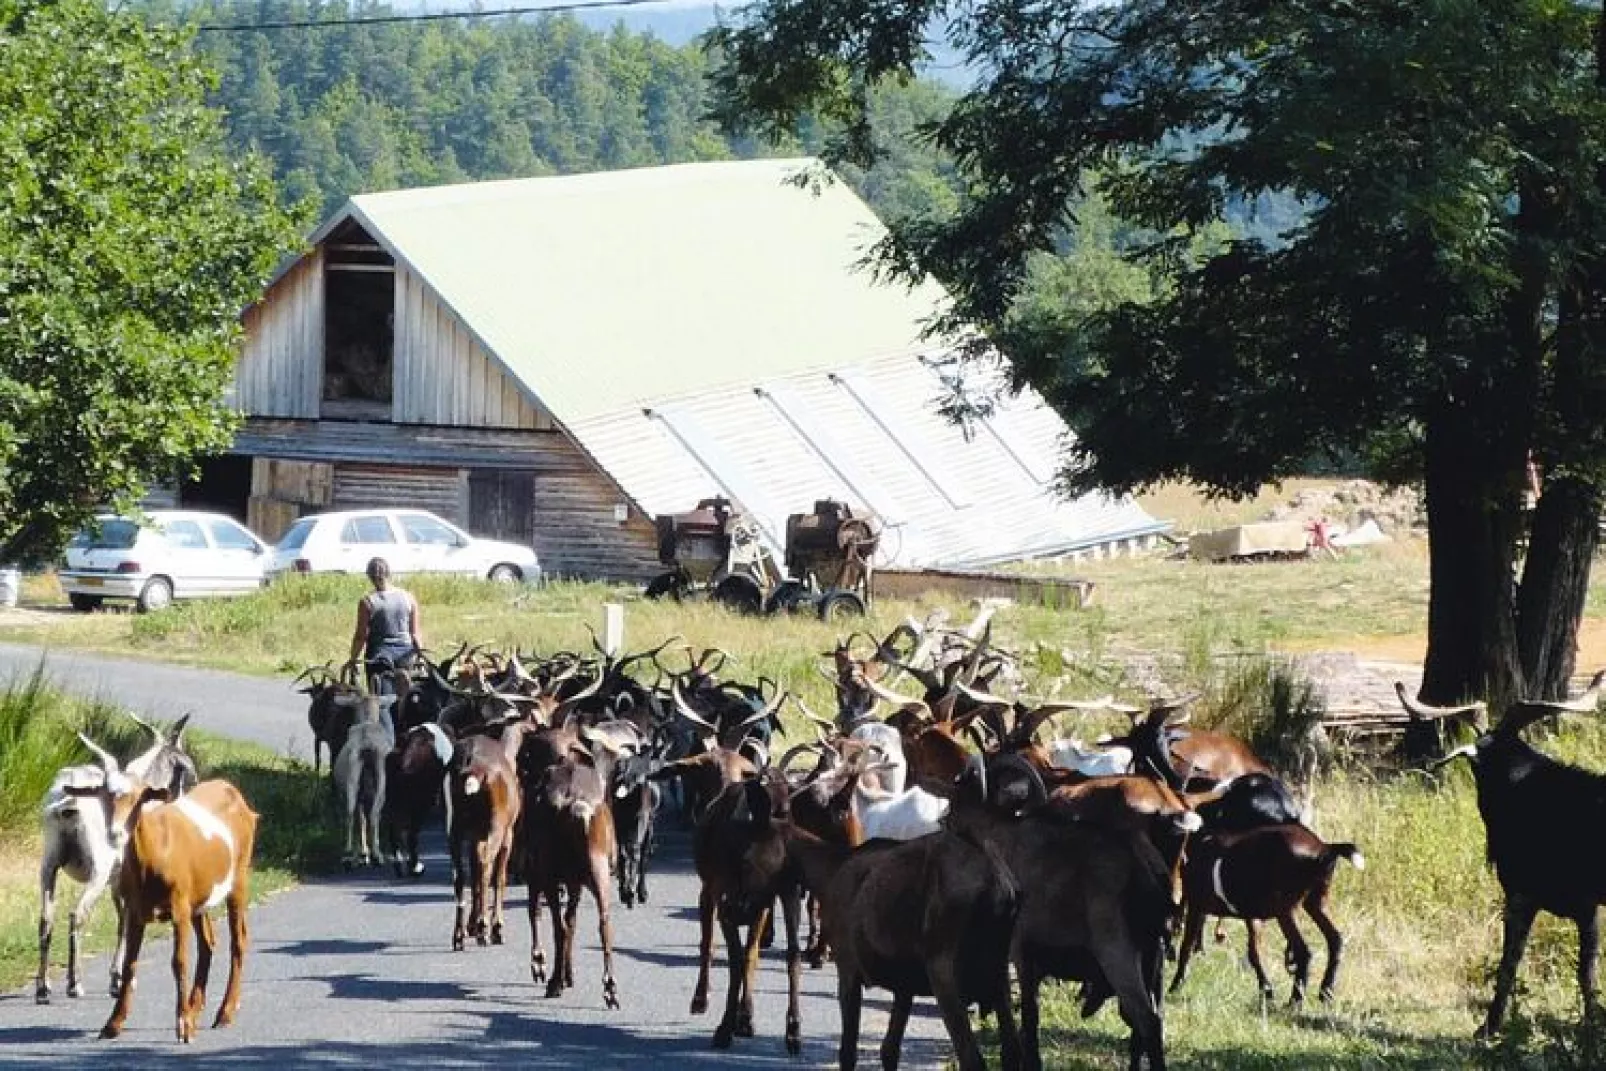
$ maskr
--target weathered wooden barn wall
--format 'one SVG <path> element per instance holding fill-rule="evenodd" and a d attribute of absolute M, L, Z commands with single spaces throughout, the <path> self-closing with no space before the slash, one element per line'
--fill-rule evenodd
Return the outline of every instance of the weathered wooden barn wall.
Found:
<path fill-rule="evenodd" d="M 455 313 L 443 306 L 422 279 L 405 264 L 397 264 L 395 274 L 393 419 L 397 422 L 538 430 L 552 430 L 551 419 L 532 405 L 511 377 L 507 376 L 472 336 Z"/>
<path fill-rule="evenodd" d="M 242 412 L 255 416 L 317 418 L 323 368 L 323 346 L 325 317 L 323 253 L 319 248 L 302 259 L 270 288 L 261 301 L 246 311 L 243 318 L 245 339 L 235 372 L 235 406 Z"/>
<path fill-rule="evenodd" d="M 474 516 L 507 518 L 507 507 L 516 506 L 525 516 L 499 521 L 509 536 L 529 537 L 548 576 L 640 580 L 659 572 L 652 522 L 632 509 L 623 525 L 615 519 L 614 504 L 627 501 L 562 432 L 315 421 L 249 419 L 235 442 L 234 452 L 253 456 L 253 506 L 259 510 L 276 509 L 277 532 L 253 525 L 264 538 L 276 539 L 296 516 L 328 509 L 416 507 L 428 509 L 479 535 L 497 535 L 476 526 Z M 471 504 L 471 490 L 477 491 L 481 501 Z M 257 506 L 258 497 L 278 505 Z"/>

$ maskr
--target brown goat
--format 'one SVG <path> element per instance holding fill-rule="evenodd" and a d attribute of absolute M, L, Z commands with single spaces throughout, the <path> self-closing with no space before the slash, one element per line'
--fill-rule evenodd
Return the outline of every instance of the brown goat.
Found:
<path fill-rule="evenodd" d="M 503 908 L 509 863 L 515 844 L 515 831 L 522 805 L 516 762 L 526 723 L 512 718 L 486 731 L 500 732 L 500 736 L 474 733 L 457 741 L 447 782 L 448 836 L 456 908 L 451 948 L 462 951 L 469 933 L 482 945 L 503 942 L 504 917 Z M 472 883 L 472 900 L 465 897 L 467 883 Z"/>
<path fill-rule="evenodd" d="M 113 809 L 114 823 L 131 829 L 118 880 L 124 906 L 125 951 L 119 996 L 100 1036 L 113 1039 L 120 1034 L 130 1010 L 146 924 L 170 918 L 174 932 L 172 963 L 177 993 L 176 1036 L 180 1043 L 190 1043 L 196 1031 L 196 1020 L 203 1008 L 216 937 L 208 910 L 226 903 L 230 932 L 230 973 L 213 1028 L 230 1025 L 238 1012 L 243 964 L 248 937 L 245 917 L 257 818 L 235 786 L 221 779 L 202 782 L 185 795 L 167 803 L 168 789 L 148 787 L 135 779 L 131 791 L 114 797 L 103 788 L 68 791 L 102 795 Z M 197 960 L 192 986 L 189 977 L 189 945 L 192 931 L 196 936 Z"/>
<path fill-rule="evenodd" d="M 1326 913 L 1326 900 L 1338 861 L 1346 857 L 1358 870 L 1364 868 L 1364 858 L 1353 843 L 1328 844 L 1299 824 L 1286 824 L 1233 833 L 1207 834 L 1193 839 L 1182 871 L 1187 905 L 1183 939 L 1170 992 L 1174 992 L 1183 984 L 1190 955 L 1200 943 L 1207 915 L 1245 919 L 1248 929 L 1248 957 L 1262 993 L 1269 998 L 1273 991 L 1260 960 L 1256 922 L 1275 918 L 1288 943 L 1287 962 L 1294 981 L 1290 1003 L 1301 1003 L 1307 986 L 1311 952 L 1293 917 L 1301 905 L 1325 936 L 1328 957 L 1319 995 L 1324 1002 L 1332 999 L 1343 948 L 1343 938 Z"/>
<path fill-rule="evenodd" d="M 608 778 L 588 751 L 580 750 L 535 771 L 525 790 L 524 836 L 528 874 L 528 911 L 532 937 L 531 969 L 534 982 L 547 981 L 546 997 L 555 998 L 574 984 L 573 960 L 577 918 L 582 889 L 588 890 L 597 906 L 604 965 L 603 994 L 606 1007 L 617 1009 L 619 1004 L 614 974 L 609 877 L 617 849 L 612 815 L 607 798 Z M 551 913 L 555 960 L 549 981 L 539 936 L 539 909 L 543 897 Z M 605 735 L 589 737 L 590 747 L 607 751 L 612 745 Z M 565 894 L 566 904 L 560 906 L 559 889 Z"/>

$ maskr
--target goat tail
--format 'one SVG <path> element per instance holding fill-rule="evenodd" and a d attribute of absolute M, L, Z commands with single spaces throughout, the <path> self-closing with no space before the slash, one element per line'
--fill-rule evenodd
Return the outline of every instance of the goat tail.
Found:
<path fill-rule="evenodd" d="M 1329 858 L 1335 859 L 1340 858 L 1345 858 L 1352 864 L 1357 871 L 1364 871 L 1366 864 L 1365 857 L 1355 844 L 1346 842 L 1328 845 Z"/>
<path fill-rule="evenodd" d="M 463 791 L 465 796 L 471 796 L 477 794 L 480 790 L 483 784 L 482 780 L 478 775 L 471 773 L 465 779 L 463 785 Z"/>

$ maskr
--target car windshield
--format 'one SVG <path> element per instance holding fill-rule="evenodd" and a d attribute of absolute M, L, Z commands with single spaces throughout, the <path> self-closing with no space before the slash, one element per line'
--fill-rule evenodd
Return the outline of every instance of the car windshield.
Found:
<path fill-rule="evenodd" d="M 292 551 L 301 549 L 305 543 L 311 530 L 315 523 L 314 518 L 304 518 L 295 522 L 284 535 L 277 545 L 278 549 Z"/>
<path fill-rule="evenodd" d="M 108 519 L 89 526 L 77 533 L 68 545 L 76 549 L 93 550 L 125 550 L 133 547 L 138 538 L 140 527 L 132 521 L 121 519 Z"/>

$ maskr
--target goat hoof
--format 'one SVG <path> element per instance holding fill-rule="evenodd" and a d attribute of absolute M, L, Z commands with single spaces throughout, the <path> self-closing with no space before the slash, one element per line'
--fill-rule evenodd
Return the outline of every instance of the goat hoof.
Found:
<path fill-rule="evenodd" d="M 546 999 L 553 999 L 561 997 L 564 988 L 559 977 L 554 976 L 548 983 L 545 995 Z"/>
<path fill-rule="evenodd" d="M 617 984 L 612 978 L 605 980 L 603 992 L 605 1007 L 613 1010 L 617 1010 L 621 1007 L 617 994 Z"/>
<path fill-rule="evenodd" d="M 753 1022 L 750 1015 L 744 1013 L 738 1016 L 734 1031 L 736 1036 L 746 1038 L 750 1038 L 755 1036 L 755 1032 Z"/>
<path fill-rule="evenodd" d="M 232 1025 L 234 1020 L 231 1012 L 220 1009 L 212 1024 L 213 1029 L 223 1028 Z"/>
<path fill-rule="evenodd" d="M 117 1038 L 121 1032 L 121 1024 L 115 1024 L 109 1022 L 103 1027 L 98 1036 L 101 1039 L 108 1040 Z"/>
<path fill-rule="evenodd" d="M 75 981 L 69 985 L 67 992 L 69 997 L 76 998 L 84 996 L 85 992 L 85 987 L 82 982 Z"/>
<path fill-rule="evenodd" d="M 462 935 L 454 935 L 451 944 L 452 950 L 459 952 L 464 951 L 465 947 L 465 941 Z"/>
<path fill-rule="evenodd" d="M 789 1029 L 785 1041 L 787 1052 L 791 1055 L 795 1056 L 800 1055 L 802 1050 L 801 1041 L 799 1034 Z"/>
<path fill-rule="evenodd" d="M 1335 998 L 1335 994 L 1332 988 L 1324 987 L 1319 991 L 1319 1001 L 1324 1004 L 1330 1004 L 1334 1002 Z"/>
<path fill-rule="evenodd" d="M 708 999 L 706 994 L 698 994 L 693 997 L 690 1007 L 690 1014 L 696 1015 L 705 1014 L 708 1009 Z"/>
<path fill-rule="evenodd" d="M 423 874 L 425 870 L 424 864 L 420 861 L 414 861 L 411 867 L 411 874 L 414 876 L 418 876 Z"/>
<path fill-rule="evenodd" d="M 729 1049 L 732 1045 L 733 1036 L 732 1031 L 722 1026 L 714 1035 L 712 1045 L 716 1050 L 724 1050 Z"/>
<path fill-rule="evenodd" d="M 646 889 L 642 887 L 637 893 L 636 898 L 639 903 L 644 904 L 648 903 L 648 894 Z"/>
<path fill-rule="evenodd" d="M 47 987 L 37 987 L 35 997 L 37 1004 L 48 1005 L 51 1001 L 51 990 Z"/>
<path fill-rule="evenodd" d="M 490 933 L 490 940 L 493 945 L 502 945 L 504 942 L 503 927 L 499 924 L 492 927 Z"/>

